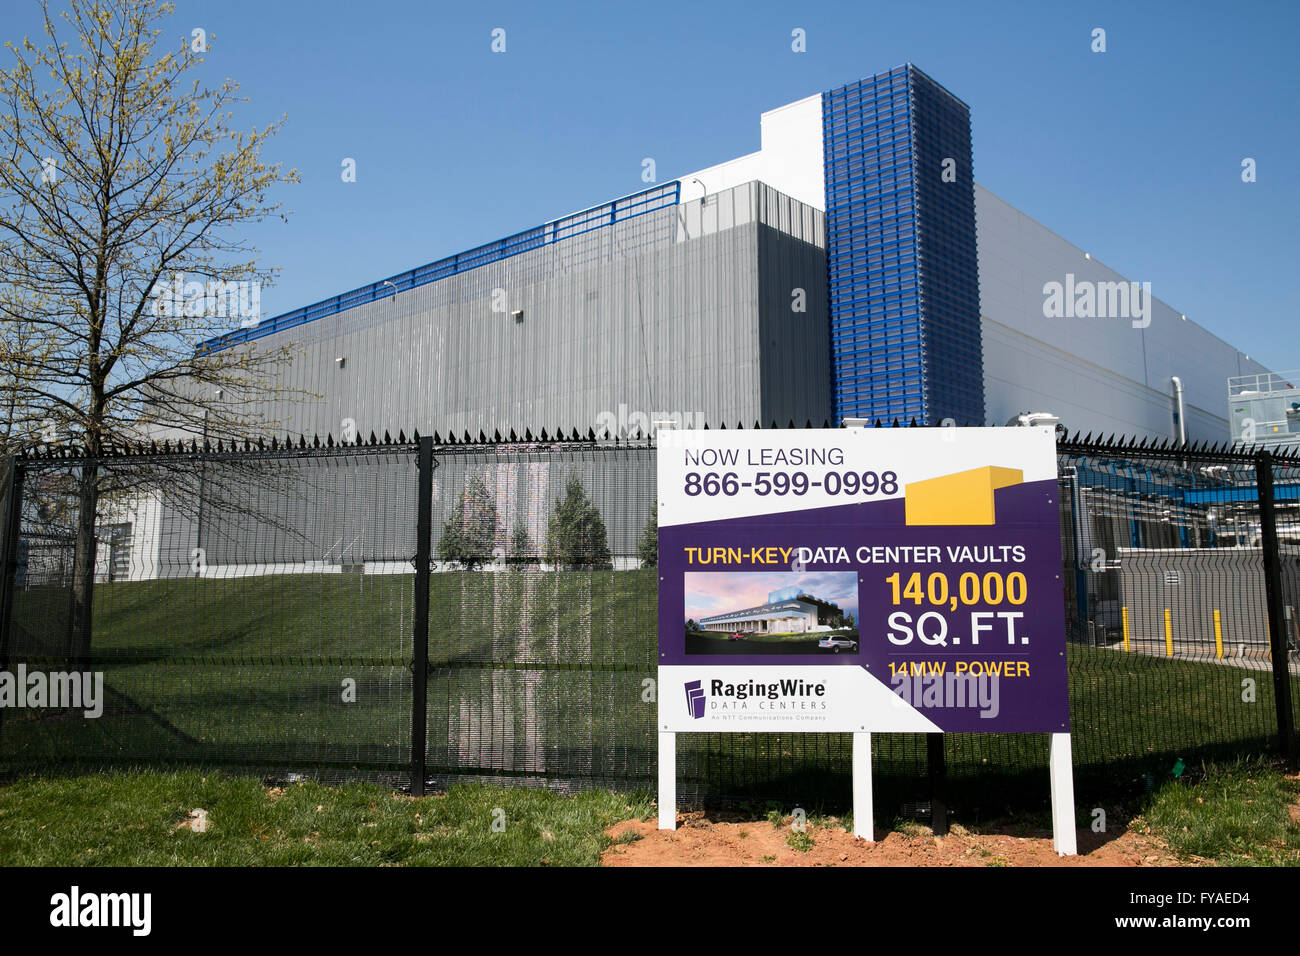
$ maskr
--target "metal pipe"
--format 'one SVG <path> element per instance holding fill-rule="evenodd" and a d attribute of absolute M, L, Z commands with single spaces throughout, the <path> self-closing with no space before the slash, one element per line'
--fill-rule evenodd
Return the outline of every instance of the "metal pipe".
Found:
<path fill-rule="evenodd" d="M 1183 386 L 1178 376 L 1172 376 L 1171 381 L 1174 391 L 1175 410 L 1174 415 L 1175 432 L 1173 436 L 1181 445 L 1186 445 L 1186 433 L 1184 409 Z"/>

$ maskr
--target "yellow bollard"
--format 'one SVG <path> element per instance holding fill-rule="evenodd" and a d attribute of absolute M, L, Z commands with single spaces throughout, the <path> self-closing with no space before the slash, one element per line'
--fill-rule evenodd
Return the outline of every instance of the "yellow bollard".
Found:
<path fill-rule="evenodd" d="M 1122 622 L 1123 650 L 1126 652 L 1130 651 L 1130 643 L 1129 620 L 1128 610 L 1125 605 L 1122 609 Z"/>
<path fill-rule="evenodd" d="M 1221 626 L 1221 617 L 1219 609 L 1215 609 L 1213 613 L 1214 627 L 1216 647 L 1216 655 L 1218 659 L 1223 660 L 1223 650 Z"/>
<path fill-rule="evenodd" d="M 1171 615 L 1170 609 L 1164 609 L 1165 639 L 1166 657 L 1173 657 L 1173 645 Z"/>

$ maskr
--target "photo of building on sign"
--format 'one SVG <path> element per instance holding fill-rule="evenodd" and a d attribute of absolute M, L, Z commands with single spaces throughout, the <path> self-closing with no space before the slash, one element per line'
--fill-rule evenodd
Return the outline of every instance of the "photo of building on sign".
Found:
<path fill-rule="evenodd" d="M 813 654 L 858 652 L 857 613 L 857 578 L 855 572 L 687 572 L 685 578 L 686 651 L 690 654 Z"/>

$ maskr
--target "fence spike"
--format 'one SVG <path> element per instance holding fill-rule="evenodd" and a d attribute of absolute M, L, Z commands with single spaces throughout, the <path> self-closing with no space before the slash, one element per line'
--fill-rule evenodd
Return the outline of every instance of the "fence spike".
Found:
<path fill-rule="evenodd" d="M 915 417 L 912 417 L 910 424 L 910 427 L 917 427 L 917 422 Z"/>
<path fill-rule="evenodd" d="M 535 440 L 531 432 L 531 427 L 526 427 L 524 435 L 524 441 L 528 442 L 532 442 Z"/>
<path fill-rule="evenodd" d="M 335 447 L 333 442 L 332 433 L 327 433 L 326 447 L 331 448 Z"/>

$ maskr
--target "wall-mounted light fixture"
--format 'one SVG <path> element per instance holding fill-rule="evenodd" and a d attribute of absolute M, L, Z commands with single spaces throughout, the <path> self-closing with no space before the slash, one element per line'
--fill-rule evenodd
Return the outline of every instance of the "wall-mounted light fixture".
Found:
<path fill-rule="evenodd" d="M 346 360 L 345 357 L 339 356 L 335 360 L 336 367 L 340 369 L 344 368 Z"/>
<path fill-rule="evenodd" d="M 391 287 L 393 291 L 393 297 L 395 297 L 397 290 L 396 286 L 392 281 L 388 280 L 383 280 L 382 285 Z"/>
<path fill-rule="evenodd" d="M 517 309 L 512 311 L 512 315 L 517 323 L 523 321 L 524 313 L 522 309 Z"/>

